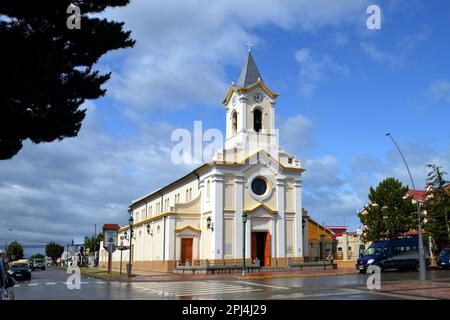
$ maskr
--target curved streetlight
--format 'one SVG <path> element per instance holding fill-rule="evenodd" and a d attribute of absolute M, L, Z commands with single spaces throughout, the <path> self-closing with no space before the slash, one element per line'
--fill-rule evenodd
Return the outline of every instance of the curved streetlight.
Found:
<path fill-rule="evenodd" d="M 420 280 L 426 280 L 426 265 L 424 252 L 423 239 L 422 231 L 421 212 L 420 204 L 418 199 L 416 199 L 417 212 L 418 216 L 418 228 L 417 233 L 418 231 L 419 253 L 418 251 L 419 256 Z M 414 182 L 412 176 L 405 158 L 398 145 L 391 134 L 392 133 L 385 133 L 392 141 L 396 147 L 400 154 L 402 158 L 409 175 L 413 188 L 415 194 L 416 194 L 416 190 Z"/>

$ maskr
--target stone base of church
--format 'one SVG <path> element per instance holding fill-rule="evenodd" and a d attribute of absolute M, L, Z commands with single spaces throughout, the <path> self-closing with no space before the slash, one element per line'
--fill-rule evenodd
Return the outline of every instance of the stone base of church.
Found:
<path fill-rule="evenodd" d="M 162 272 L 166 272 L 170 273 L 176 266 L 176 261 L 172 260 L 166 261 L 133 261 L 132 270 L 139 271 L 149 271 Z M 113 269 L 118 270 L 120 269 L 120 261 L 113 261 L 112 266 Z M 128 260 L 122 262 L 122 272 L 125 273 L 127 272 L 127 266 Z M 107 262 L 103 262 L 98 263 L 100 268 L 107 268 Z"/>
<path fill-rule="evenodd" d="M 177 267 L 177 261 L 173 260 L 164 261 L 133 261 L 132 270 L 138 271 L 171 272 Z M 302 263 L 306 260 L 302 257 L 291 257 L 287 258 L 271 258 L 270 265 L 264 267 L 287 267 L 289 262 L 292 264 Z M 217 259 L 211 260 L 207 259 L 210 266 L 225 266 L 227 265 L 242 266 L 242 259 Z M 190 264 L 193 266 L 204 266 L 206 261 L 204 260 L 195 260 Z M 113 269 L 118 270 L 120 269 L 120 261 L 113 261 L 112 265 Z M 122 272 L 126 273 L 128 260 L 124 260 L 122 263 Z M 103 261 L 99 263 L 99 268 L 107 268 L 107 262 Z M 248 258 L 245 262 L 247 266 L 252 266 L 252 260 Z"/>

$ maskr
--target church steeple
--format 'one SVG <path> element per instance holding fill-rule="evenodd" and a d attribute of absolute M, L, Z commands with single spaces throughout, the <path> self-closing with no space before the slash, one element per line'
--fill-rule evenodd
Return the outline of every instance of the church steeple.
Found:
<path fill-rule="evenodd" d="M 258 80 L 263 81 L 260 73 L 257 67 L 253 57 L 251 53 L 250 49 L 249 49 L 247 58 L 244 64 L 244 66 L 237 82 L 237 87 L 240 88 L 245 88 L 257 82 Z"/>

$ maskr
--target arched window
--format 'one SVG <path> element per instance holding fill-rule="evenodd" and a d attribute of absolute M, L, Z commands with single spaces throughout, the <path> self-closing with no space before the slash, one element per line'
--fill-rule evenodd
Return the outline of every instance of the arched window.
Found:
<path fill-rule="evenodd" d="M 237 112 L 235 111 L 233 111 L 232 116 L 232 132 L 234 136 L 237 132 Z"/>
<path fill-rule="evenodd" d="M 189 198 L 191 201 L 192 197 L 192 188 L 190 188 L 189 193 Z"/>
<path fill-rule="evenodd" d="M 256 132 L 260 132 L 262 128 L 262 113 L 260 109 L 255 109 L 253 113 L 254 121 L 254 129 Z"/>
<path fill-rule="evenodd" d="M 186 202 L 189 201 L 189 189 L 186 189 Z"/>
<path fill-rule="evenodd" d="M 207 184 L 207 201 L 211 200 L 210 199 L 210 182 L 208 179 Z"/>

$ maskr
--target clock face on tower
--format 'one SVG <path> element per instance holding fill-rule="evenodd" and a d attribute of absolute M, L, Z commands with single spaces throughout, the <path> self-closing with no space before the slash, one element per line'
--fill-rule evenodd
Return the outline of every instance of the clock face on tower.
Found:
<path fill-rule="evenodd" d="M 263 95 L 261 93 L 258 93 L 254 94 L 253 98 L 256 103 L 260 103 L 263 99 Z"/>
<path fill-rule="evenodd" d="M 233 108 L 235 105 L 236 107 L 237 101 L 237 100 L 236 96 L 233 96 L 232 101 Z"/>

